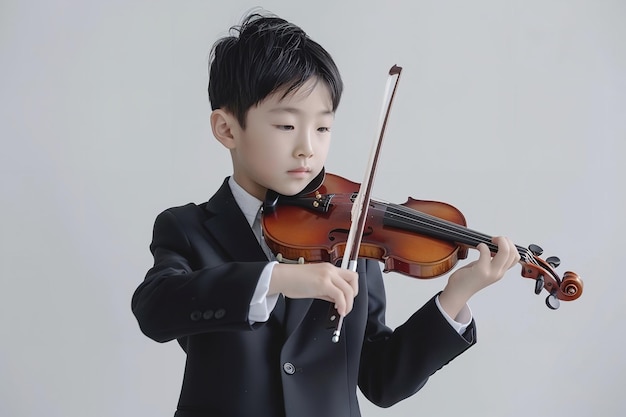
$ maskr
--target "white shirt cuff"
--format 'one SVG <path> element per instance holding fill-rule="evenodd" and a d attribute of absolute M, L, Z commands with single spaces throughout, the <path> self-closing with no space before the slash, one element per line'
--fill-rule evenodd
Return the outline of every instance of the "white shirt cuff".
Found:
<path fill-rule="evenodd" d="M 436 304 L 443 316 L 449 323 L 459 334 L 463 334 L 472 321 L 472 313 L 468 305 L 466 303 L 465 305 L 454 319 L 449 316 L 441 306 L 439 300 L 439 295 L 435 299 Z"/>
<path fill-rule="evenodd" d="M 270 279 L 274 267 L 278 262 L 274 261 L 267 264 L 260 275 L 256 288 L 250 303 L 248 318 L 250 324 L 254 324 L 256 322 L 263 322 L 267 321 L 279 298 L 279 294 L 268 295 Z"/>

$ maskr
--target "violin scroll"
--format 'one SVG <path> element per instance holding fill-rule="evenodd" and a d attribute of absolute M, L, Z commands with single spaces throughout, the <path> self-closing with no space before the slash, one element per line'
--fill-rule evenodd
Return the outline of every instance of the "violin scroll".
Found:
<path fill-rule="evenodd" d="M 520 250 L 522 269 L 522 277 L 535 279 L 535 293 L 539 294 L 545 289 L 549 294 L 546 300 L 546 304 L 549 308 L 554 310 L 558 308 L 560 304 L 559 300 L 570 301 L 577 299 L 582 295 L 583 287 L 583 283 L 580 277 L 575 273 L 571 271 L 566 271 L 561 279 L 554 269 L 559 266 L 560 262 L 559 258 L 552 256 L 544 260 L 538 257 L 543 252 L 539 246 L 533 244 L 529 246 L 529 250 Z"/>

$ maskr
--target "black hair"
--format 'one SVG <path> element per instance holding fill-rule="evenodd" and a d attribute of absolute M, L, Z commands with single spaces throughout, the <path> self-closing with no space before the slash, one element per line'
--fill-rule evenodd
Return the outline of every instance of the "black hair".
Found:
<path fill-rule="evenodd" d="M 245 129 L 245 121 L 248 110 L 274 92 L 283 91 L 283 97 L 298 89 L 310 79 L 315 77 L 327 85 L 331 96 L 333 112 L 338 108 L 343 88 L 343 84 L 337 67 L 329 53 L 305 33 L 301 28 L 279 17 L 254 13 L 245 18 L 241 25 L 232 27 L 229 36 L 219 39 L 212 47 L 209 68 L 208 94 L 212 109 L 222 108 L 235 115 L 240 125 Z"/>

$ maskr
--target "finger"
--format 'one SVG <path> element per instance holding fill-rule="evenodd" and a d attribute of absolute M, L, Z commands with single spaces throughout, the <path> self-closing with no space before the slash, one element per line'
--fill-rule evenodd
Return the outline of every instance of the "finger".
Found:
<path fill-rule="evenodd" d="M 324 291 L 335 305 L 336 309 L 340 315 L 344 316 L 351 311 L 353 302 L 353 288 L 336 273 L 329 277 L 330 279 L 326 282 Z"/>
<path fill-rule="evenodd" d="M 333 304 L 335 308 L 340 315 L 345 316 L 347 313 L 347 302 L 346 298 L 343 293 L 337 286 L 331 285 L 327 292 L 328 296 Z"/>
<path fill-rule="evenodd" d="M 520 260 L 521 258 L 519 251 L 516 245 L 509 239 L 507 239 L 511 248 L 511 262 L 509 266 L 509 269 L 516 265 Z"/>
<path fill-rule="evenodd" d="M 334 278 L 333 283 L 341 292 L 343 298 L 345 302 L 346 308 L 345 315 L 351 311 L 353 305 L 354 299 L 356 295 L 355 290 L 351 283 L 347 282 L 341 274 L 340 274 Z"/>
<path fill-rule="evenodd" d="M 520 254 L 518 249 L 516 245 L 508 238 L 504 237 L 500 237 L 498 240 L 499 247 L 498 251 L 504 254 L 507 252 L 508 256 L 505 263 L 501 269 L 499 274 L 503 275 L 506 271 L 510 269 L 520 261 Z M 504 260 L 504 256 L 502 259 Z"/>
<path fill-rule="evenodd" d="M 487 245 L 484 243 L 479 243 L 476 247 L 479 252 L 479 259 L 475 262 L 482 265 L 484 265 L 483 266 L 490 262 L 492 257 L 491 252 Z"/>
<path fill-rule="evenodd" d="M 508 253 L 509 253 L 507 269 L 509 269 L 517 263 L 520 259 L 520 255 L 516 245 L 508 238 L 504 237 L 503 239 L 503 243 L 501 244 L 506 244 L 508 247 Z"/>
<path fill-rule="evenodd" d="M 341 275 L 344 280 L 352 287 L 353 291 L 353 295 L 355 298 L 358 294 L 359 287 L 358 283 L 358 279 L 359 277 L 358 273 L 349 270 L 343 269 L 341 269 Z"/>
<path fill-rule="evenodd" d="M 493 239 L 493 243 L 497 244 L 498 250 L 492 261 L 492 268 L 500 273 L 509 269 L 511 264 L 511 256 L 514 256 L 510 247 L 509 242 L 505 237 L 500 236 Z"/>

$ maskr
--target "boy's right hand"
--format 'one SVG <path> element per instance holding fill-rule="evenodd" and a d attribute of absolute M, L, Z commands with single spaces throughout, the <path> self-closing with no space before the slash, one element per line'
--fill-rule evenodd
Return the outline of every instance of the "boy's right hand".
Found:
<path fill-rule="evenodd" d="M 315 298 L 324 300 L 334 303 L 335 307 L 340 315 L 345 316 L 352 310 L 354 299 L 358 293 L 358 273 L 337 267 L 329 263 L 322 262 L 320 263 L 298 264 L 277 264 L 273 270 L 268 294 L 276 294 L 281 293 L 287 297 L 296 299 L 301 298 Z"/>

